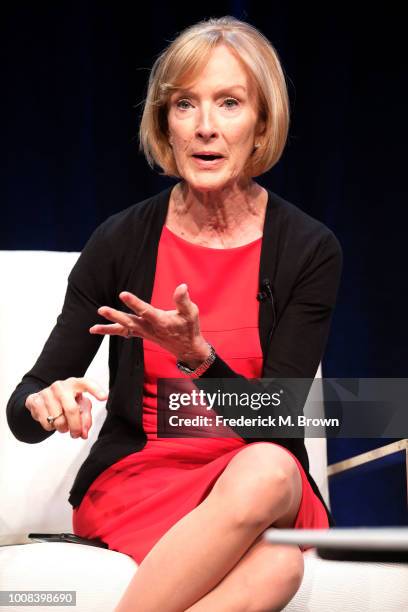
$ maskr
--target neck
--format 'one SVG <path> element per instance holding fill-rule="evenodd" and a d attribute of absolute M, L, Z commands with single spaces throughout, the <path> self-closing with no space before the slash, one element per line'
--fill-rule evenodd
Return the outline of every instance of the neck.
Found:
<path fill-rule="evenodd" d="M 262 229 L 267 194 L 261 186 L 252 181 L 244 185 L 236 185 L 217 191 L 204 192 L 196 190 L 184 181 L 177 184 L 172 191 L 172 213 L 174 221 L 185 229 L 190 235 L 219 236 L 230 237 L 240 232 L 243 227 L 258 225 Z"/>

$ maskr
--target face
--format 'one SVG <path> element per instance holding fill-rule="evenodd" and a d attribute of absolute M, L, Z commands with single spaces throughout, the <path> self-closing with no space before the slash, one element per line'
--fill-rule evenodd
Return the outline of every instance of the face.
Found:
<path fill-rule="evenodd" d="M 188 89 L 179 89 L 172 94 L 169 103 L 168 118 L 169 138 L 180 176 L 195 189 L 205 191 L 221 189 L 241 180 L 247 160 L 253 151 L 256 140 L 258 117 L 256 93 L 245 69 L 228 48 L 224 46 L 219 46 L 214 49 L 206 66 L 195 82 L 189 85 Z M 218 155 L 215 159 L 207 154 Z"/>

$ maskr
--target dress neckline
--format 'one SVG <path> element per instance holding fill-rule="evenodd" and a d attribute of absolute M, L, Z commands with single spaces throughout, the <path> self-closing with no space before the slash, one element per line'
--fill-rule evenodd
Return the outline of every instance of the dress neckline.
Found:
<path fill-rule="evenodd" d="M 199 249 L 203 249 L 207 251 L 226 252 L 237 251 L 242 250 L 254 245 L 262 240 L 262 236 L 248 243 L 234 247 L 222 248 L 214 247 L 210 247 L 194 243 L 181 237 L 177 234 L 172 231 L 167 225 L 164 225 L 162 229 L 168 233 L 177 240 L 192 247 Z"/>

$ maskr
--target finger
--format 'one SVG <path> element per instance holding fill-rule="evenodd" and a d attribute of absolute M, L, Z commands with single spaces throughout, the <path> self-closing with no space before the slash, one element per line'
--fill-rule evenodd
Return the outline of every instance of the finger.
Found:
<path fill-rule="evenodd" d="M 54 421 L 54 427 L 58 432 L 63 434 L 68 432 L 69 430 L 69 428 L 66 420 L 64 416 L 64 421 L 61 417 Z M 60 423 L 60 420 L 62 424 L 58 424 Z"/>
<path fill-rule="evenodd" d="M 131 326 L 141 322 L 141 318 L 138 317 L 133 314 L 127 313 L 108 307 L 101 307 L 98 309 L 98 313 L 103 316 L 107 319 L 124 327 L 131 327 Z M 98 327 L 103 328 L 103 325 L 98 325 Z M 97 327 L 96 325 L 92 327 Z"/>
<path fill-rule="evenodd" d="M 41 401 L 40 393 L 34 393 L 29 395 L 26 399 L 25 403 L 25 407 L 28 409 L 31 414 L 31 415 L 35 420 L 39 420 L 37 417 L 37 412 L 39 409 L 43 404 L 42 399 Z"/>
<path fill-rule="evenodd" d="M 179 313 L 189 316 L 193 315 L 193 303 L 190 298 L 187 284 L 183 283 L 177 287 L 173 295 L 173 299 L 176 304 L 178 308 Z"/>
<path fill-rule="evenodd" d="M 30 412 L 33 419 L 39 422 L 47 431 L 51 431 L 52 428 L 45 418 L 49 415 L 44 399 L 39 391 L 39 393 L 30 394 L 27 398 L 25 403 L 26 407 Z"/>
<path fill-rule="evenodd" d="M 81 393 L 77 395 L 76 400 L 78 403 L 81 416 L 82 429 L 81 436 L 84 440 L 88 438 L 88 432 L 92 425 L 92 401 Z"/>
<path fill-rule="evenodd" d="M 130 325 L 132 321 L 135 317 L 135 315 L 104 306 L 102 306 L 97 311 L 100 315 L 109 320 L 126 326 Z"/>
<path fill-rule="evenodd" d="M 79 411 L 79 406 L 75 399 L 75 392 L 70 384 L 67 385 L 67 381 L 56 381 L 46 390 L 48 398 L 50 393 L 54 400 L 54 405 L 60 405 L 60 410 L 54 415 L 62 413 L 66 420 L 72 438 L 76 438 L 80 436 L 82 432 L 81 419 Z M 63 420 L 62 416 L 54 421 L 54 425 L 57 429 L 59 422 Z"/>
<path fill-rule="evenodd" d="M 85 377 L 77 379 L 77 389 L 80 391 L 84 391 L 88 392 L 94 396 L 98 400 L 102 401 L 107 399 L 109 395 L 107 391 L 99 384 L 91 378 Z"/>
<path fill-rule="evenodd" d="M 129 337 L 128 330 L 132 331 L 132 336 L 143 337 L 143 333 L 139 326 L 133 321 L 127 325 L 119 324 L 120 323 L 109 325 L 95 325 L 90 328 L 89 332 L 93 334 L 108 335 L 117 335 L 125 337 Z"/>
<path fill-rule="evenodd" d="M 142 300 L 133 294 L 129 292 L 124 291 L 119 294 L 119 298 L 130 308 L 131 308 L 138 317 L 143 317 L 147 321 L 153 323 L 157 320 L 157 309 L 150 304 Z"/>
<path fill-rule="evenodd" d="M 111 335 L 124 335 L 125 328 L 122 324 L 104 325 L 96 324 L 89 329 L 90 334 Z"/>
<path fill-rule="evenodd" d="M 69 430 L 68 422 L 67 421 L 64 414 L 59 416 L 55 419 L 53 423 L 53 428 L 60 433 L 67 433 Z"/>
<path fill-rule="evenodd" d="M 85 439 L 88 437 L 88 432 L 92 425 L 92 403 L 90 399 L 83 395 L 83 392 L 88 392 L 100 401 L 107 400 L 109 394 L 98 383 L 91 379 L 86 378 L 77 379 L 77 385 L 80 390 L 75 397 L 80 407 L 82 428 L 81 437 Z"/>
<path fill-rule="evenodd" d="M 46 403 L 41 391 L 40 393 L 33 394 L 27 398 L 26 407 L 29 409 L 34 420 L 39 421 L 42 427 L 48 431 L 56 430 L 61 433 L 66 433 L 68 429 L 66 420 L 64 416 L 61 416 L 52 424 L 48 422 L 47 417 L 53 415 L 48 411 L 54 408 L 47 408 Z M 57 416 L 57 411 L 53 416 Z"/>
<path fill-rule="evenodd" d="M 59 427 L 67 424 L 62 406 L 59 400 L 55 396 L 50 386 L 41 391 L 40 396 L 45 410 L 41 412 L 40 424 L 48 431 L 59 430 Z M 48 416 L 58 417 L 56 416 L 60 415 L 52 424 L 47 421 Z"/>

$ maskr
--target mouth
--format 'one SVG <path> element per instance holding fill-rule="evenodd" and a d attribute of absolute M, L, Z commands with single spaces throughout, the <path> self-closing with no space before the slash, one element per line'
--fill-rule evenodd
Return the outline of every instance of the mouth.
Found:
<path fill-rule="evenodd" d="M 211 154 L 207 155 L 203 154 L 195 154 L 191 157 L 197 165 L 201 167 L 207 167 L 211 168 L 219 165 L 226 159 L 220 155 Z"/>

